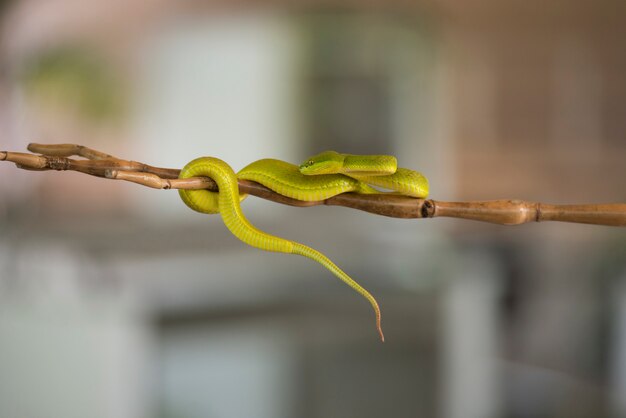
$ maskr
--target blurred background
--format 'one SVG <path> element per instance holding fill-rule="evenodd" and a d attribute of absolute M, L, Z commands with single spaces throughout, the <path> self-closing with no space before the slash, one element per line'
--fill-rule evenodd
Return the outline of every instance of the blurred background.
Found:
<path fill-rule="evenodd" d="M 242 244 L 227 231 L 218 217 L 196 214 L 184 206 L 175 191 L 158 191 L 69 172 L 28 172 L 0 163 L 0 418 L 384 417 L 626 417 L 626 235 L 623 228 L 550 223 L 508 227 L 452 219 L 408 220 L 385 218 L 336 207 L 297 209 L 249 198 L 243 210 L 260 229 L 307 244 L 325 253 L 380 300 L 387 342 L 379 343 L 369 305 L 317 264 L 302 258 L 262 252 Z M 321 150 L 398 155 L 401 166 L 418 169 L 430 177 L 432 198 L 440 200 L 522 199 L 552 203 L 626 202 L 626 3 L 611 1 L 518 1 L 472 0 L 269 2 L 184 0 L 0 0 L 0 149 L 24 153 L 27 143 L 76 143 L 154 165 L 179 168 L 197 156 L 216 155 L 238 169 L 259 158 L 274 157 L 296 163 Z"/>

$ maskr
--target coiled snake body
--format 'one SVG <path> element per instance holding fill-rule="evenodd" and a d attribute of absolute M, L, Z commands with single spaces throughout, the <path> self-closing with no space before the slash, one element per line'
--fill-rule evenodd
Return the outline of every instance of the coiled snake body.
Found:
<path fill-rule="evenodd" d="M 266 159 L 257 161 L 249 165 L 236 174 L 228 164 L 221 160 L 213 157 L 201 157 L 190 162 L 181 170 L 180 178 L 204 176 L 212 178 L 218 186 L 219 192 L 213 192 L 206 190 L 179 190 L 180 195 L 185 204 L 194 210 L 203 213 L 220 213 L 227 228 L 238 238 L 245 243 L 262 250 L 302 255 L 318 262 L 368 300 L 375 312 L 377 329 L 383 342 L 380 308 L 374 297 L 323 254 L 305 245 L 265 233 L 252 225 L 244 215 L 239 202 L 246 196 L 239 193 L 237 177 L 258 182 L 278 193 L 295 199 L 309 201 L 322 200 L 343 192 L 374 193 L 381 193 L 369 185 L 374 185 L 394 190 L 399 193 L 420 198 L 426 197 L 428 193 L 428 180 L 416 171 L 398 168 L 395 157 L 387 156 L 367 156 L 340 154 L 333 151 L 327 151 L 310 158 L 299 167 L 279 160 Z"/>

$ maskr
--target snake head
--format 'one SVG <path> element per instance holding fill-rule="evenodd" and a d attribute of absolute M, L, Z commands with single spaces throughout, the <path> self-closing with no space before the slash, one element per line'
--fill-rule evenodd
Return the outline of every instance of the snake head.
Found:
<path fill-rule="evenodd" d="M 309 175 L 314 175 L 331 174 L 339 172 L 343 166 L 344 156 L 341 154 L 334 151 L 326 151 L 309 158 L 299 166 L 299 169 L 302 174 Z"/>

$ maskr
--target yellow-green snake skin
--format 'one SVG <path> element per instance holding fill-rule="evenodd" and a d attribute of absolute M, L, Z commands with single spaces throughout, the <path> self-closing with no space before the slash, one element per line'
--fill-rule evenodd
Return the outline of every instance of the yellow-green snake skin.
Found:
<path fill-rule="evenodd" d="M 421 173 L 397 167 L 396 157 L 377 155 L 369 156 L 342 154 L 332 151 L 327 151 L 310 158 L 299 167 L 280 160 L 264 159 L 250 164 L 236 174 L 228 164 L 221 160 L 213 157 L 201 157 L 190 162 L 181 171 L 179 178 L 204 176 L 212 178 L 218 185 L 219 192 L 211 192 L 207 190 L 179 190 L 180 195 L 185 204 L 194 210 L 203 213 L 220 213 L 227 228 L 238 238 L 245 243 L 262 250 L 302 255 L 321 264 L 368 300 L 375 312 L 377 329 L 383 342 L 384 338 L 381 326 L 381 313 L 377 302 L 374 297 L 323 254 L 302 244 L 265 233 L 252 225 L 242 213 L 240 202 L 246 196 L 239 193 L 237 178 L 258 182 L 278 193 L 295 199 L 308 201 L 323 200 L 343 192 L 374 193 L 381 193 L 368 184 L 391 189 L 402 194 L 424 199 L 428 194 L 428 181 Z"/>

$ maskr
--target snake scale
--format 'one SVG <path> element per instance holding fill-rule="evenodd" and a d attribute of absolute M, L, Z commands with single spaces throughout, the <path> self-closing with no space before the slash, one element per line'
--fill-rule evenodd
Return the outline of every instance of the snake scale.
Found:
<path fill-rule="evenodd" d="M 203 213 L 220 213 L 226 227 L 239 239 L 245 243 L 262 250 L 300 255 L 318 262 L 369 301 L 375 313 L 377 331 L 384 342 L 384 337 L 381 326 L 381 313 L 376 299 L 367 291 L 323 254 L 308 246 L 263 232 L 251 224 L 243 214 L 240 203 L 246 196 L 239 193 L 237 178 L 258 182 L 278 193 L 295 199 L 309 201 L 322 200 L 344 192 L 371 193 L 382 193 L 373 186 L 391 189 L 397 193 L 424 199 L 428 194 L 428 181 L 421 173 L 397 167 L 396 157 L 381 155 L 358 155 L 342 154 L 332 151 L 326 151 L 310 158 L 298 166 L 276 159 L 264 159 L 251 163 L 236 174 L 228 164 L 214 157 L 201 157 L 190 162 L 181 171 L 179 178 L 204 176 L 212 178 L 217 184 L 219 192 L 204 190 L 178 190 L 185 204 L 194 210 Z"/>

